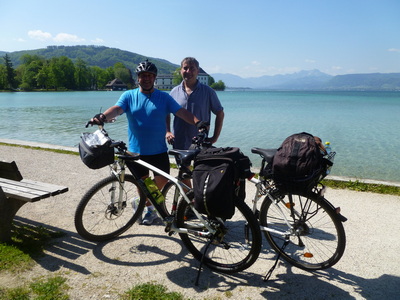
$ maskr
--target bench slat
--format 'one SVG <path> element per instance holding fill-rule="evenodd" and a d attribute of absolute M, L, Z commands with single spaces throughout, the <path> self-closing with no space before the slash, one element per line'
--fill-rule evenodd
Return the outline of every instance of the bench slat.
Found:
<path fill-rule="evenodd" d="M 30 187 L 34 188 L 35 186 L 39 186 L 45 190 L 51 193 L 52 197 L 54 195 L 59 195 L 57 194 L 63 193 L 68 191 L 68 187 L 60 186 L 52 184 L 35 181 L 33 180 L 24 179 L 20 182 L 26 183 L 30 185 Z"/>
<path fill-rule="evenodd" d="M 33 202 L 55 195 L 68 191 L 68 187 L 59 186 L 35 181 L 29 180 L 16 181 L 0 178 L 0 185 L 7 197 L 12 198 L 18 199 L 29 202 Z"/>
<path fill-rule="evenodd" d="M 31 192 L 21 191 L 23 190 L 18 190 L 14 188 L 9 188 L 5 186 L 1 186 L 2 189 L 6 197 L 20 200 L 28 202 L 35 202 L 48 197 L 51 196 L 47 193 L 37 194 L 32 194 Z"/>

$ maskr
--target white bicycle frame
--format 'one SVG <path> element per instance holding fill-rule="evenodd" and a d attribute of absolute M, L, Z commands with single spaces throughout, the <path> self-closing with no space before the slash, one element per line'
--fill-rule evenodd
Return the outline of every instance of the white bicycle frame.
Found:
<path fill-rule="evenodd" d="M 254 177 L 248 180 L 256 186 L 256 191 L 253 201 L 252 199 L 253 204 L 253 208 L 252 209 L 253 213 L 256 213 L 257 209 L 257 204 L 261 197 L 265 196 L 275 200 L 271 203 L 280 211 L 281 215 L 289 229 L 286 231 L 278 231 L 265 226 L 260 225 L 260 229 L 263 231 L 274 233 L 282 236 L 285 237 L 293 233 L 293 227 L 290 223 L 283 211 L 280 204 L 281 202 L 274 199 L 274 197 L 269 194 L 266 187 L 264 187 L 264 185 L 262 181 Z"/>
<path fill-rule="evenodd" d="M 188 190 L 192 189 L 186 185 L 178 179 L 154 166 L 140 159 L 131 161 L 143 166 L 150 170 L 159 174 L 175 184 L 175 186 L 179 189 L 179 193 L 187 203 L 191 205 L 191 200 L 187 196 L 184 189 Z M 173 222 L 170 230 L 179 233 L 193 234 L 198 236 L 207 237 L 211 237 L 215 234 L 216 230 L 212 228 L 199 212 L 193 207 L 191 209 L 195 214 L 202 224 L 208 231 L 207 233 L 202 232 L 185 228 L 177 228 Z M 122 205 L 123 201 L 122 199 L 124 187 L 125 179 L 125 166 L 126 164 L 124 159 L 118 159 L 111 167 L 111 173 L 119 179 L 119 188 L 120 190 L 118 202 L 118 210 L 122 209 Z M 115 190 L 116 188 L 113 182 L 113 188 L 111 202 L 115 201 Z M 163 217 L 161 218 L 165 221 Z"/>

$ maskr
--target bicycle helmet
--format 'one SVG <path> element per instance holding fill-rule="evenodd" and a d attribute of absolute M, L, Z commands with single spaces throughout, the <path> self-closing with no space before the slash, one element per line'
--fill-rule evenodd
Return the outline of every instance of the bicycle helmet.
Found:
<path fill-rule="evenodd" d="M 143 62 L 139 63 L 135 71 L 137 75 L 138 75 L 143 72 L 148 72 L 153 74 L 157 76 L 157 68 L 154 64 L 150 62 L 147 59 Z"/>

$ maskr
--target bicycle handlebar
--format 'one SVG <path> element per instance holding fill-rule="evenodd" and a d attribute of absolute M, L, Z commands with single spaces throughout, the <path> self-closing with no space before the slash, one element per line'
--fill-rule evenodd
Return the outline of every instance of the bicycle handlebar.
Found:
<path fill-rule="evenodd" d="M 192 138 L 192 147 L 191 145 L 190 149 L 200 149 L 204 147 L 208 148 L 211 147 L 211 144 L 208 140 L 207 142 L 208 134 L 208 128 L 206 127 L 200 127 L 199 130 L 198 135 Z"/>

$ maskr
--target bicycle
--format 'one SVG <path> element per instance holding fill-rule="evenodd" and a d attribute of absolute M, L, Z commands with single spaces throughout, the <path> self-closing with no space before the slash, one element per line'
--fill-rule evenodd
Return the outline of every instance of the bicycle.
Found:
<path fill-rule="evenodd" d="M 235 203 L 237 210 L 232 219 L 211 218 L 198 212 L 194 207 L 192 189 L 180 180 L 141 160 L 139 155 L 128 152 L 125 142 L 110 140 L 110 146 L 116 150 L 116 159 L 110 166 L 110 175 L 97 183 L 86 192 L 77 206 L 74 221 L 77 232 L 84 238 L 91 241 L 105 241 L 117 237 L 129 229 L 142 214 L 145 206 L 146 198 L 152 203 L 165 226 L 165 232 L 170 235 L 178 233 L 184 245 L 200 263 L 199 273 L 203 264 L 212 270 L 229 274 L 241 271 L 251 266 L 257 259 L 261 250 L 261 242 L 262 238 L 260 228 L 249 206 L 239 201 Z M 173 183 L 180 195 L 179 199 L 174 199 L 174 204 L 170 214 L 165 208 L 163 197 L 158 197 L 156 193 L 151 193 L 147 188 L 143 179 L 138 177 L 135 172 L 134 164 L 139 164 L 163 176 Z M 183 156 L 187 155 L 194 157 L 200 150 L 195 149 L 188 152 L 184 150 L 180 152 Z M 99 125 L 99 129 L 108 138 L 107 133 L 103 127 Z M 188 212 L 192 212 L 195 218 L 187 218 Z M 132 174 L 126 174 L 127 167 Z M 135 201 L 136 209 L 131 205 Z"/>
<path fill-rule="evenodd" d="M 330 170 L 336 152 L 331 152 L 327 158 L 332 163 L 327 169 L 323 168 L 312 190 L 306 193 L 295 191 L 287 191 L 274 181 L 273 176 L 268 170 L 277 149 L 252 148 L 251 152 L 262 157 L 261 167 L 258 178 L 253 177 L 249 180 L 256 186 L 256 192 L 253 201 L 253 212 L 258 215 L 261 228 L 268 242 L 278 254 L 277 261 L 281 255 L 290 264 L 306 271 L 314 271 L 329 268 L 336 264 L 341 258 L 345 251 L 346 239 L 343 223 L 347 220 L 340 212 L 340 208 L 335 208 L 324 196 L 325 188 L 320 182 Z M 257 209 L 257 202 L 264 196 L 260 210 Z M 276 262 L 267 275 L 269 276 L 276 265 Z"/>
<path fill-rule="evenodd" d="M 251 148 L 252 153 L 260 155 L 262 159 L 259 175 L 248 179 L 257 188 L 253 201 L 252 210 L 260 224 L 260 228 L 268 242 L 278 255 L 274 265 L 265 277 L 269 277 L 281 256 L 289 263 L 294 266 L 307 271 L 315 271 L 331 267 L 339 261 L 344 253 L 346 242 L 345 230 L 342 223 L 347 220 L 340 212 L 340 208 L 335 208 L 324 196 L 325 188 L 320 182 L 324 176 L 318 177 L 318 183 L 311 192 L 306 194 L 293 192 L 285 192 L 274 180 L 272 175 L 266 171 L 277 149 Z M 173 183 L 167 183 L 163 189 L 166 204 L 176 197 L 179 192 L 174 189 Z M 180 151 L 170 150 L 170 154 L 174 155 L 178 166 L 189 165 L 193 157 L 181 155 Z M 191 170 L 186 167 L 184 172 L 178 173 L 178 178 L 191 178 Z M 332 162 L 336 153 L 332 152 L 327 159 Z M 201 141 L 196 143 L 196 148 L 202 148 Z M 258 202 L 264 197 L 259 210 Z M 326 173 L 331 167 L 321 171 Z"/>

